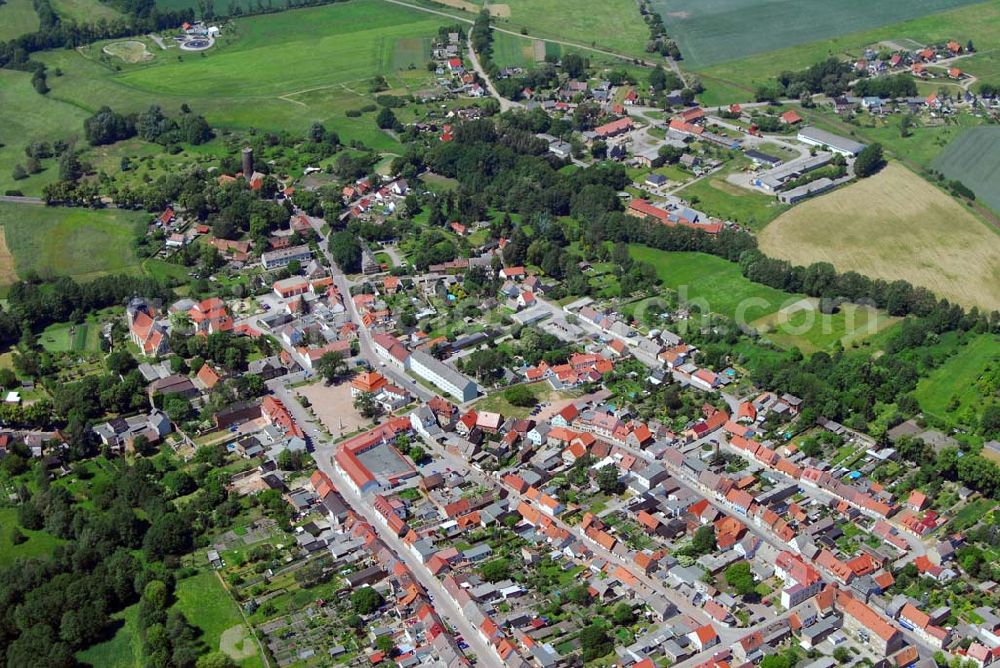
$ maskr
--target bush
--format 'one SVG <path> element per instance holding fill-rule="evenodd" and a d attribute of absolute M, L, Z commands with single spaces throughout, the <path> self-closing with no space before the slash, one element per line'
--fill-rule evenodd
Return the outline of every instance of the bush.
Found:
<path fill-rule="evenodd" d="M 346 110 L 345 115 L 350 118 L 356 118 L 362 116 L 363 111 L 357 109 Z"/>
<path fill-rule="evenodd" d="M 503 394 L 506 401 L 515 406 L 524 407 L 531 407 L 535 406 L 537 402 L 535 397 L 529 388 L 523 385 L 516 385 L 506 389 Z"/>

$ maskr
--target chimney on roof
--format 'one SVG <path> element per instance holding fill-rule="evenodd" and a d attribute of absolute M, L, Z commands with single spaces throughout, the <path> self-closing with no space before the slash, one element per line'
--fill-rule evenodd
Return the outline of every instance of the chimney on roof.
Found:
<path fill-rule="evenodd" d="M 242 169 L 244 176 L 244 178 L 249 179 L 253 173 L 254 159 L 252 147 L 245 147 L 242 151 Z"/>

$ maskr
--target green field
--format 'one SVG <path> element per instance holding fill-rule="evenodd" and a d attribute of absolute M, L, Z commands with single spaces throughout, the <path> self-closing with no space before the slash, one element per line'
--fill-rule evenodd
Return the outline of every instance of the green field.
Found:
<path fill-rule="evenodd" d="M 17 524 L 17 510 L 13 508 L 0 508 L 0 567 L 4 567 L 9 565 L 19 558 L 29 558 L 46 559 L 50 556 L 53 549 L 63 541 L 43 531 L 33 531 L 21 528 L 21 533 L 28 537 L 27 541 L 19 545 L 14 545 L 12 541 L 12 530 Z"/>
<path fill-rule="evenodd" d="M 997 387 L 986 387 L 990 384 L 982 380 L 990 368 L 995 378 L 1000 361 L 1000 339 L 993 335 L 983 334 L 969 342 L 943 364 L 919 382 L 915 395 L 921 408 L 928 414 L 948 422 L 957 415 L 962 423 L 968 424 L 974 422 L 969 416 L 980 416 L 988 401 L 996 401 Z"/>
<path fill-rule="evenodd" d="M 0 194 L 9 189 L 18 189 L 29 195 L 40 195 L 42 185 L 54 179 L 53 173 L 57 172 L 56 159 L 43 161 L 44 172 L 16 182 L 12 177 L 12 171 L 17 164 L 26 165 L 25 146 L 33 141 L 73 140 L 82 134 L 82 123 L 88 114 L 80 109 L 47 96 L 38 95 L 31 87 L 31 73 L 0 69 Z M 57 77 L 50 77 L 54 82 Z"/>
<path fill-rule="evenodd" d="M 772 288 L 752 282 L 742 276 L 738 265 L 718 257 L 701 253 L 669 252 L 632 244 L 630 253 L 634 259 L 652 264 L 665 287 L 679 292 L 685 300 L 702 302 L 702 310 L 716 313 L 735 319 L 739 318 L 746 324 L 776 312 L 782 307 L 796 302 L 800 297 Z"/>
<path fill-rule="evenodd" d="M 51 0 L 52 7 L 62 20 L 70 20 L 80 23 L 94 22 L 100 20 L 111 20 L 121 18 L 122 14 L 109 5 L 99 0 Z"/>
<path fill-rule="evenodd" d="M 866 339 L 896 324 L 898 320 L 874 308 L 849 303 L 843 304 L 836 314 L 822 314 L 819 310 L 817 301 L 813 299 L 804 299 L 792 306 L 752 322 L 753 326 L 767 338 L 776 344 L 785 348 L 797 347 L 804 353 L 833 349 L 839 344 L 847 348 L 854 344 L 860 345 Z"/>
<path fill-rule="evenodd" d="M 390 93 L 400 94 L 433 89 L 433 74 L 425 71 L 425 42 L 450 20 L 375 0 L 354 0 L 350 2 L 235 20 L 211 50 L 198 55 L 155 51 L 153 60 L 133 65 L 114 60 L 115 67 L 101 63 L 101 43 L 76 51 L 52 51 L 36 56 L 53 68 L 62 68 L 64 77 L 49 77 L 50 99 L 65 101 L 88 112 L 110 102 L 117 111 L 140 111 L 155 103 L 172 112 L 184 102 L 214 125 L 242 129 L 251 127 L 302 132 L 315 120 L 338 132 L 345 141 L 358 139 L 378 148 L 398 148 L 398 142 L 375 127 L 374 113 L 355 119 L 346 118 L 344 111 L 371 103 L 370 81 L 377 73 L 386 77 Z M 80 122 L 62 124 L 79 132 Z M 32 102 L 39 98 L 28 87 Z"/>
<path fill-rule="evenodd" d="M 5 41 L 37 30 L 39 26 L 39 21 L 31 0 L 5 0 L 0 6 L 0 41 Z"/>
<path fill-rule="evenodd" d="M 702 179 L 676 193 L 681 197 L 691 201 L 692 205 L 709 215 L 735 222 L 753 229 L 760 229 L 789 208 L 778 202 L 776 198 L 729 183 L 725 177 L 733 171 L 726 169 Z"/>
<path fill-rule="evenodd" d="M 0 203 L 0 223 L 18 275 L 23 277 L 31 269 L 42 275 L 67 275 L 80 279 L 95 278 L 103 274 L 136 271 L 138 266 L 133 247 L 133 241 L 147 219 L 146 214 L 109 209 L 97 210 Z M 4 273 L 10 267 L 0 267 L 0 274 Z"/>
<path fill-rule="evenodd" d="M 833 349 L 839 342 L 846 346 L 858 343 L 891 326 L 896 321 L 875 310 L 849 304 L 833 315 L 819 314 L 815 301 L 802 295 L 792 294 L 750 281 L 742 275 L 738 265 L 718 257 L 701 253 L 669 252 L 632 244 L 629 251 L 633 258 L 653 265 L 665 287 L 676 291 L 687 301 L 700 304 L 702 309 L 726 316 L 754 329 L 779 346 L 787 348 L 797 347 L 804 353 Z"/>
<path fill-rule="evenodd" d="M 243 619 L 236 603 L 225 590 L 215 572 L 205 571 L 194 576 L 178 581 L 176 589 L 177 607 L 191 623 L 202 630 L 202 640 L 211 651 L 220 650 L 220 639 L 227 630 L 243 625 Z M 252 657 L 242 659 L 238 664 L 244 668 L 257 668 L 264 665 L 256 651 Z"/>
<path fill-rule="evenodd" d="M 686 62 L 695 68 L 711 65 L 773 50 L 775 46 L 790 47 L 889 25 L 971 4 L 977 0 L 912 0 L 908 2 L 884 2 L 872 3 L 865 0 L 841 0 L 834 2 L 823 0 L 787 0 L 780 2 L 763 2 L 756 0 L 656 0 L 653 4 L 663 17 L 668 33 L 676 39 Z"/>
<path fill-rule="evenodd" d="M 85 351 L 94 352 L 100 351 L 100 328 L 98 322 L 90 323 L 62 323 L 51 325 L 44 330 L 39 338 L 39 343 L 47 350 L 51 352 L 67 352 L 72 351 L 81 352 Z"/>
<path fill-rule="evenodd" d="M 523 28 L 529 36 L 565 40 L 579 45 L 599 48 L 635 56 L 646 56 L 644 48 L 649 37 L 649 30 L 639 14 L 636 3 L 632 0 L 606 0 L 582 4 L 574 0 L 508 0 L 504 3 L 510 8 L 510 18 L 500 18 L 493 21 L 500 27 L 518 32 Z M 490 3 L 494 6 L 502 3 Z"/>
<path fill-rule="evenodd" d="M 947 145 L 944 150 L 932 163 L 933 168 L 945 174 L 947 178 L 960 180 L 975 192 L 978 198 L 996 211 L 1000 212 L 1000 127 L 982 127 L 965 131 Z"/>
<path fill-rule="evenodd" d="M 980 48 L 981 54 L 961 65 L 962 69 L 984 76 L 998 67 L 995 57 L 996 35 L 1000 33 L 1000 5 L 995 2 L 973 4 L 965 0 L 932 0 L 907 3 L 898 2 L 864 3 L 854 0 L 831 3 L 807 0 L 797 3 L 785 2 L 765 5 L 755 17 L 776 11 L 782 13 L 799 8 L 809 12 L 808 27 L 798 26 L 783 17 L 768 25 L 768 39 L 761 39 L 757 31 L 746 30 L 731 43 L 721 24 L 717 28 L 713 23 L 720 15 L 704 16 L 704 9 L 690 9 L 690 19 L 665 17 L 669 34 L 673 25 L 701 20 L 703 30 L 676 36 L 685 57 L 685 66 L 697 71 L 707 89 L 701 101 L 708 106 L 752 99 L 754 87 L 771 79 L 782 71 L 803 69 L 829 56 L 849 58 L 859 56 L 865 47 L 884 41 L 912 40 L 920 44 L 956 39 L 963 44 L 971 38 Z M 700 7 L 718 6 L 722 1 L 734 9 L 752 4 L 752 0 L 713 0 L 707 3 L 685 0 L 682 4 Z M 791 41 L 785 32 L 802 32 L 804 39 Z M 951 6 L 957 9 L 925 16 L 927 12 Z M 684 39 L 690 39 L 694 45 L 685 50 Z M 712 49 L 699 58 L 698 50 Z M 818 19 L 836 14 L 833 21 Z M 672 3 L 668 12 L 678 12 Z M 858 25 L 852 21 L 872 21 Z"/>

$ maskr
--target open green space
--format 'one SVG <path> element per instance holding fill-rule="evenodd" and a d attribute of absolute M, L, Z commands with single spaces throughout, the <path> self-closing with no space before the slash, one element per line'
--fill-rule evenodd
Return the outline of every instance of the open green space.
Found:
<path fill-rule="evenodd" d="M 5 41 L 38 30 L 39 24 L 38 17 L 33 7 L 32 0 L 5 0 L 0 6 L 0 41 Z"/>
<path fill-rule="evenodd" d="M 56 159 L 42 160 L 43 172 L 15 182 L 12 172 L 16 165 L 26 165 L 25 146 L 34 141 L 72 140 L 82 135 L 82 123 L 88 114 L 75 106 L 35 92 L 31 84 L 31 73 L 0 69 L 0 194 L 11 189 L 17 189 L 28 195 L 39 195 L 43 184 L 55 179 L 58 171 Z M 0 17 L 6 8 L 0 5 Z M 49 77 L 54 82 L 58 77 Z"/>
<path fill-rule="evenodd" d="M 30 270 L 42 275 L 68 275 L 78 279 L 95 278 L 103 274 L 134 271 L 138 266 L 132 242 L 143 229 L 147 215 L 142 213 L 121 211 L 113 209 L 97 210 L 0 203 L 0 223 L 18 275 L 23 277 Z"/>
<path fill-rule="evenodd" d="M 716 256 L 700 253 L 663 251 L 639 245 L 631 245 L 629 249 L 633 259 L 653 265 L 664 286 L 679 293 L 685 300 L 701 302 L 703 311 L 709 311 L 740 320 L 745 324 L 776 312 L 784 305 L 789 305 L 798 301 L 798 297 L 782 291 L 752 282 L 742 276 L 738 265 Z"/>
<path fill-rule="evenodd" d="M 61 20 L 70 20 L 80 23 L 96 22 L 103 19 L 108 21 L 120 18 L 123 15 L 110 5 L 99 0 L 50 0 L 54 10 Z"/>
<path fill-rule="evenodd" d="M 763 4 L 752 0 L 712 0 L 708 2 L 685 0 L 682 8 L 671 2 L 663 14 L 669 32 L 678 39 L 687 67 L 697 71 L 708 89 L 702 99 L 707 106 L 751 99 L 754 87 L 771 79 L 782 71 L 803 69 L 829 56 L 849 58 L 859 56 L 865 47 L 887 41 L 923 44 L 954 39 L 964 43 L 971 38 L 984 52 L 991 51 L 1000 27 L 1000 5 L 994 2 L 973 4 L 965 0 L 934 0 L 905 3 L 883 2 L 874 4 L 853 0 L 831 3 L 812 0 Z M 745 29 L 747 20 L 767 25 L 768 39 L 760 39 L 759 32 Z M 983 55 L 968 71 L 995 67 L 992 56 Z M 729 23 L 730 12 L 737 12 L 738 28 Z M 719 14 L 712 14 L 710 10 L 724 4 Z M 747 5 L 756 5 L 748 16 L 745 12 Z M 798 12 L 805 12 L 805 19 L 795 20 L 791 16 L 804 16 Z"/>
<path fill-rule="evenodd" d="M 528 36 L 559 39 L 582 45 L 609 50 L 629 55 L 646 56 L 644 48 L 649 37 L 649 30 L 639 13 L 636 3 L 632 0 L 605 0 L 583 4 L 573 0 L 508 0 L 503 3 L 509 7 L 510 18 L 496 18 L 494 22 L 500 27 L 517 31 L 524 28 Z M 490 3 L 495 7 L 502 3 Z"/>
<path fill-rule="evenodd" d="M 795 346 L 805 353 L 834 349 L 839 343 L 846 348 L 855 343 L 859 344 L 873 335 L 894 325 L 898 320 L 874 308 L 848 303 L 843 304 L 834 315 L 821 313 L 817 301 L 813 299 L 804 299 L 792 306 L 753 322 L 753 326 L 775 344 L 788 348 Z"/>
<path fill-rule="evenodd" d="M 176 588 L 177 607 L 191 623 L 201 629 L 203 634 L 201 639 L 210 650 L 215 651 L 220 650 L 220 641 L 227 630 L 243 625 L 243 618 L 236 603 L 225 589 L 215 572 L 203 571 L 198 574 L 179 581 Z M 257 652 L 253 656 L 238 662 L 243 668 L 264 666 Z M 249 636 L 248 631 L 243 634 Z"/>
<path fill-rule="evenodd" d="M 837 2 L 822 0 L 787 0 L 780 2 L 764 2 L 754 0 L 656 0 L 653 4 L 663 17 L 668 33 L 676 39 L 686 61 L 695 68 L 736 59 L 771 50 L 775 45 L 790 47 L 923 17 L 972 3 L 977 0 L 915 0 L 908 2 L 885 2 L 871 3 L 864 0 L 841 0 Z M 762 31 L 766 31 L 767 39 L 762 39 Z M 758 29 L 748 29 L 750 23 Z"/>
<path fill-rule="evenodd" d="M 39 341 L 43 348 L 51 352 L 67 352 L 72 351 L 81 352 L 85 351 L 92 352 L 100 352 L 100 328 L 98 322 L 85 322 L 83 323 L 60 323 L 48 326 L 40 335 Z"/>
<path fill-rule="evenodd" d="M 947 178 L 959 180 L 974 191 L 978 197 L 996 211 L 1000 212 L 1000 128 L 993 126 L 966 130 L 948 144 L 943 151 L 932 163 L 933 168 L 943 173 Z"/>
<path fill-rule="evenodd" d="M 796 347 L 805 353 L 833 349 L 838 343 L 846 346 L 862 342 L 893 325 L 897 321 L 876 310 L 849 304 L 830 315 L 819 313 L 815 300 L 752 282 L 743 276 L 738 265 L 716 256 L 700 253 L 663 251 L 633 244 L 629 249 L 633 258 L 653 265 L 665 287 L 676 291 L 686 301 L 700 305 L 701 309 L 729 317 L 741 324 L 758 330 L 766 338 L 782 348 Z"/>
<path fill-rule="evenodd" d="M 712 216 L 735 222 L 755 230 L 759 230 L 790 207 L 779 202 L 775 197 L 740 187 L 727 181 L 726 177 L 736 170 L 728 168 L 701 179 L 681 190 L 677 194 L 691 202 L 693 206 Z"/>
<path fill-rule="evenodd" d="M 1000 339 L 992 335 L 984 334 L 972 340 L 941 365 L 920 381 L 915 392 L 915 396 L 922 409 L 928 414 L 950 423 L 962 421 L 966 424 L 976 422 L 969 417 L 979 418 L 988 401 L 995 401 L 995 395 L 1000 388 L 997 384 L 1000 377 Z"/>
<path fill-rule="evenodd" d="M 17 510 L 13 508 L 0 508 L 0 567 L 8 566 L 18 559 L 46 559 L 50 557 L 53 549 L 64 541 L 43 531 L 35 531 L 19 528 L 19 531 L 29 539 L 18 545 L 14 545 L 12 533 L 17 524 Z"/>
<path fill-rule="evenodd" d="M 347 118 L 344 112 L 373 103 L 372 80 L 377 74 L 385 77 L 389 95 L 433 90 L 433 75 L 424 68 L 426 41 L 450 20 L 375 0 L 353 0 L 349 2 L 239 19 L 229 24 L 214 48 L 201 54 L 158 53 L 152 61 L 128 65 L 115 59 L 113 65 L 101 62 L 101 42 L 75 51 L 49 51 L 37 57 L 66 74 L 50 78 L 50 99 L 65 101 L 89 113 L 110 102 L 118 112 L 135 112 L 156 104 L 173 113 L 184 102 L 214 125 L 242 129 L 251 127 L 302 132 L 315 120 L 338 132 L 342 139 L 382 143 L 374 148 L 399 147 L 394 138 L 375 127 L 374 112 L 355 119 Z M 80 121 L 62 124 L 80 132 Z"/>

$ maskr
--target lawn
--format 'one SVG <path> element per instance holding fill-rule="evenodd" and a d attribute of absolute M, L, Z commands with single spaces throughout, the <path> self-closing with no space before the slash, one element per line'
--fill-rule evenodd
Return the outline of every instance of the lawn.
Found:
<path fill-rule="evenodd" d="M 12 530 L 17 524 L 17 510 L 13 508 L 0 508 L 0 567 L 6 567 L 18 559 L 34 558 L 39 559 L 47 559 L 51 554 L 53 549 L 64 541 L 43 531 L 33 531 L 20 528 L 21 533 L 28 537 L 27 541 L 18 545 L 14 545 L 12 539 Z"/>
<path fill-rule="evenodd" d="M 761 3 L 756 0 L 683 0 L 679 5 L 671 2 L 665 16 L 668 33 L 675 36 L 685 57 L 685 65 L 699 73 L 708 89 L 702 101 L 709 105 L 749 99 L 755 86 L 772 78 L 782 71 L 803 69 L 827 56 L 852 57 L 859 55 L 865 47 L 886 40 L 913 40 L 920 44 L 956 39 L 964 43 L 969 39 L 985 47 L 995 43 L 1000 25 L 1000 6 L 993 2 L 975 4 L 969 0 L 917 0 L 913 2 L 894 2 L 866 3 L 861 0 L 844 0 L 835 3 L 809 0 Z M 767 23 L 768 39 L 760 39 L 758 31 L 745 29 L 747 18 L 744 12 L 749 5 L 755 5 L 753 23 Z M 986 71 L 996 67 L 995 63 L 976 63 Z"/>
<path fill-rule="evenodd" d="M 727 181 L 726 176 L 732 172 L 731 168 L 723 170 L 697 181 L 676 193 L 691 202 L 694 207 L 712 216 L 735 222 L 754 230 L 758 230 L 787 210 L 788 206 L 782 204 L 774 197 L 740 187 Z"/>
<path fill-rule="evenodd" d="M 649 31 L 633 0 L 605 0 L 582 5 L 575 0 L 507 0 L 506 4 L 510 10 L 510 18 L 495 19 L 497 26 L 519 32 L 524 28 L 528 36 L 557 39 L 639 57 L 645 57 L 644 47 L 649 37 Z"/>
<path fill-rule="evenodd" d="M 26 33 L 37 31 L 39 27 L 39 21 L 31 0 L 7 0 L 0 5 L 0 42 L 12 39 Z"/>
<path fill-rule="evenodd" d="M 652 264 L 656 269 L 659 278 L 667 288 L 677 291 L 682 298 L 690 302 L 701 303 L 703 311 L 711 311 L 737 320 L 747 325 L 758 319 L 776 312 L 782 307 L 797 302 L 801 297 L 750 281 L 742 276 L 738 265 L 716 256 L 700 253 L 663 251 L 633 244 L 629 250 L 634 259 Z"/>
<path fill-rule="evenodd" d="M 179 581 L 176 588 L 177 607 L 193 625 L 197 626 L 203 632 L 202 640 L 210 650 L 219 650 L 223 633 L 235 627 L 245 626 L 237 604 L 223 587 L 215 572 L 204 571 L 196 575 Z M 252 657 L 239 661 L 239 666 L 256 668 L 263 665 L 257 653 Z"/>
<path fill-rule="evenodd" d="M 876 175 L 797 205 L 768 225 L 759 236 L 760 247 L 767 254 L 805 265 L 819 261 L 831 262 L 839 271 L 856 271 L 867 276 L 889 280 L 904 279 L 915 285 L 927 287 L 937 295 L 963 304 L 992 310 L 1000 307 L 1000 235 L 947 194 L 900 165 L 892 163 Z"/>
<path fill-rule="evenodd" d="M 39 337 L 39 341 L 43 348 L 51 352 L 87 351 L 100 352 L 100 325 L 96 321 L 77 324 L 73 323 L 60 323 L 51 325 L 45 329 Z"/>
<path fill-rule="evenodd" d="M 63 77 L 49 77 L 50 99 L 66 101 L 89 112 L 109 102 L 119 111 L 134 113 L 157 103 L 170 112 L 185 102 L 215 125 L 243 129 L 251 127 L 302 132 L 315 120 L 338 132 L 343 140 L 379 141 L 383 146 L 399 148 L 396 140 L 376 128 L 373 113 L 353 120 L 344 116 L 345 111 L 372 103 L 371 81 L 376 74 L 384 76 L 393 95 L 433 89 L 433 75 L 424 68 L 428 40 L 449 20 L 376 0 L 355 1 L 239 19 L 231 23 L 212 49 L 197 55 L 155 49 L 153 60 L 133 65 L 115 61 L 115 67 L 100 62 L 102 42 L 76 51 L 50 51 L 38 56 L 52 68 L 59 67 L 66 73 Z M 79 128 L 79 121 L 62 126 Z"/>
<path fill-rule="evenodd" d="M 41 173 L 16 182 L 12 177 L 12 172 L 16 164 L 26 165 L 25 146 L 33 141 L 51 141 L 55 139 L 76 139 L 82 132 L 82 122 L 89 114 L 71 105 L 36 93 L 31 84 L 31 73 L 0 69 L 0 194 L 10 189 L 17 189 L 28 195 L 39 195 L 43 184 L 56 179 L 57 164 L 55 159 L 42 161 L 45 170 Z M 4 4 L 0 9 L 0 18 L 9 7 Z M 58 77 L 50 76 L 52 82 Z"/>
<path fill-rule="evenodd" d="M 974 422 L 968 417 L 981 415 L 988 401 L 992 400 L 998 389 L 986 380 L 988 370 L 992 370 L 993 378 L 997 376 L 1000 365 L 1000 339 L 990 334 L 982 334 L 961 348 L 950 358 L 920 381 L 915 392 L 915 398 L 926 413 L 950 423 L 953 417 L 959 417 L 965 423 Z"/>
<path fill-rule="evenodd" d="M 977 196 L 995 211 L 1000 212 L 1000 128 L 991 126 L 966 130 L 948 144 L 943 151 L 932 163 L 933 168 L 945 174 L 947 178 L 960 180 L 975 192 Z"/>
<path fill-rule="evenodd" d="M 28 271 L 35 271 L 42 275 L 68 275 L 78 279 L 95 278 L 104 274 L 135 271 L 138 265 L 133 248 L 133 241 L 143 228 L 147 214 L 110 209 L 98 210 L 0 203 L 0 223 L 18 275 L 23 277 Z"/>

